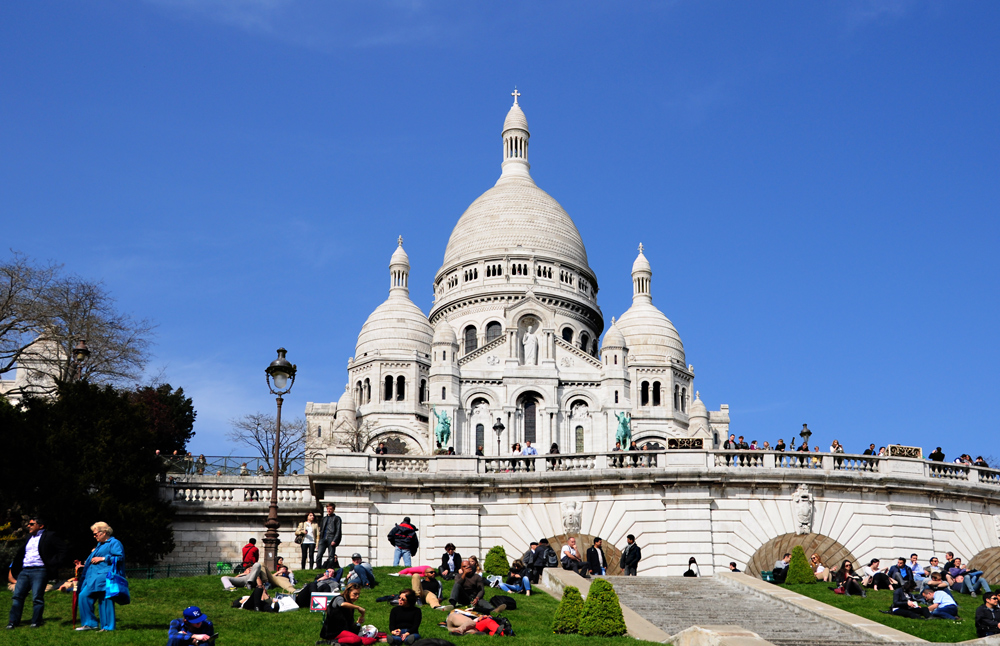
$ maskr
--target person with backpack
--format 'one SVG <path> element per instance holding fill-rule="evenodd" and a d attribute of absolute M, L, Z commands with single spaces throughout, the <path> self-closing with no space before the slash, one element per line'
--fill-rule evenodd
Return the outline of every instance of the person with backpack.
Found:
<path fill-rule="evenodd" d="M 419 541 L 417 535 L 417 530 L 410 522 L 410 517 L 404 517 L 403 522 L 397 525 L 389 532 L 388 537 L 389 542 L 394 546 L 394 558 L 393 567 L 398 566 L 401 558 L 406 568 L 411 567 L 411 559 L 413 554 L 415 554 L 419 546 Z"/>

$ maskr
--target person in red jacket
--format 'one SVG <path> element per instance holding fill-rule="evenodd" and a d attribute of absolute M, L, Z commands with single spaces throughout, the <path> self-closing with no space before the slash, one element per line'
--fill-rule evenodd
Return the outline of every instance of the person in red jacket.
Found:
<path fill-rule="evenodd" d="M 250 538 L 247 544 L 242 548 L 243 562 L 244 569 L 251 567 L 259 561 L 259 550 L 256 546 L 256 538 Z"/>

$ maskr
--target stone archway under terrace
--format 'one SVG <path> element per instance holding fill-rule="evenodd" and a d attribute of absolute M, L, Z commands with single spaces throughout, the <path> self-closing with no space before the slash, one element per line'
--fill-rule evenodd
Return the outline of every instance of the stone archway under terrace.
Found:
<path fill-rule="evenodd" d="M 848 559 L 855 563 L 856 559 L 847 548 L 832 538 L 821 534 L 812 533 L 800 535 L 793 533 L 788 533 L 774 538 L 762 545 L 754 554 L 746 565 L 744 572 L 749 575 L 760 578 L 761 572 L 773 570 L 774 563 L 781 559 L 785 553 L 791 553 L 795 546 L 802 546 L 807 558 L 814 553 L 818 554 L 822 563 L 828 568 L 837 569 L 843 561 Z"/>
<path fill-rule="evenodd" d="M 997 590 L 996 582 L 1000 582 L 1000 547 L 992 547 L 981 551 L 969 560 L 970 568 L 978 569 L 983 571 L 985 580 L 989 583 L 992 589 Z"/>
<path fill-rule="evenodd" d="M 579 533 L 571 533 L 547 537 L 551 546 L 556 552 L 557 556 L 561 558 L 561 550 L 571 536 L 575 538 L 577 551 L 581 559 L 586 561 L 587 549 L 593 546 L 594 536 L 589 534 Z M 613 545 L 606 538 L 602 542 L 602 547 L 606 561 L 607 576 L 618 576 L 622 574 L 621 561 L 621 551 Z"/>

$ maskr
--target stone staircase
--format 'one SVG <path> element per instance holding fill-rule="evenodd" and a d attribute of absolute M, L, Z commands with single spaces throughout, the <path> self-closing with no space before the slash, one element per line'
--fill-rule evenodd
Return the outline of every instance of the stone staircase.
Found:
<path fill-rule="evenodd" d="M 864 644 L 882 643 L 865 633 L 788 605 L 781 601 L 765 597 L 759 593 L 744 590 L 714 578 L 650 577 L 608 577 L 622 602 L 644 618 L 670 635 L 674 635 L 694 625 L 737 625 L 754 632 L 777 646 L 857 646 Z"/>

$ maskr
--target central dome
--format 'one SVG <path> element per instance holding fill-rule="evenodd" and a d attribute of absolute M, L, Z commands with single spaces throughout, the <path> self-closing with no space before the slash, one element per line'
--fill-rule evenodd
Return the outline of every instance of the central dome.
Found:
<path fill-rule="evenodd" d="M 570 217 L 557 201 L 540 188 L 530 178 L 510 177 L 504 178 L 474 201 L 462 215 L 451 234 L 444 256 L 444 267 L 486 255 L 502 255 L 508 253 L 532 253 L 571 263 L 583 268 L 589 268 L 586 250 L 579 232 Z"/>

